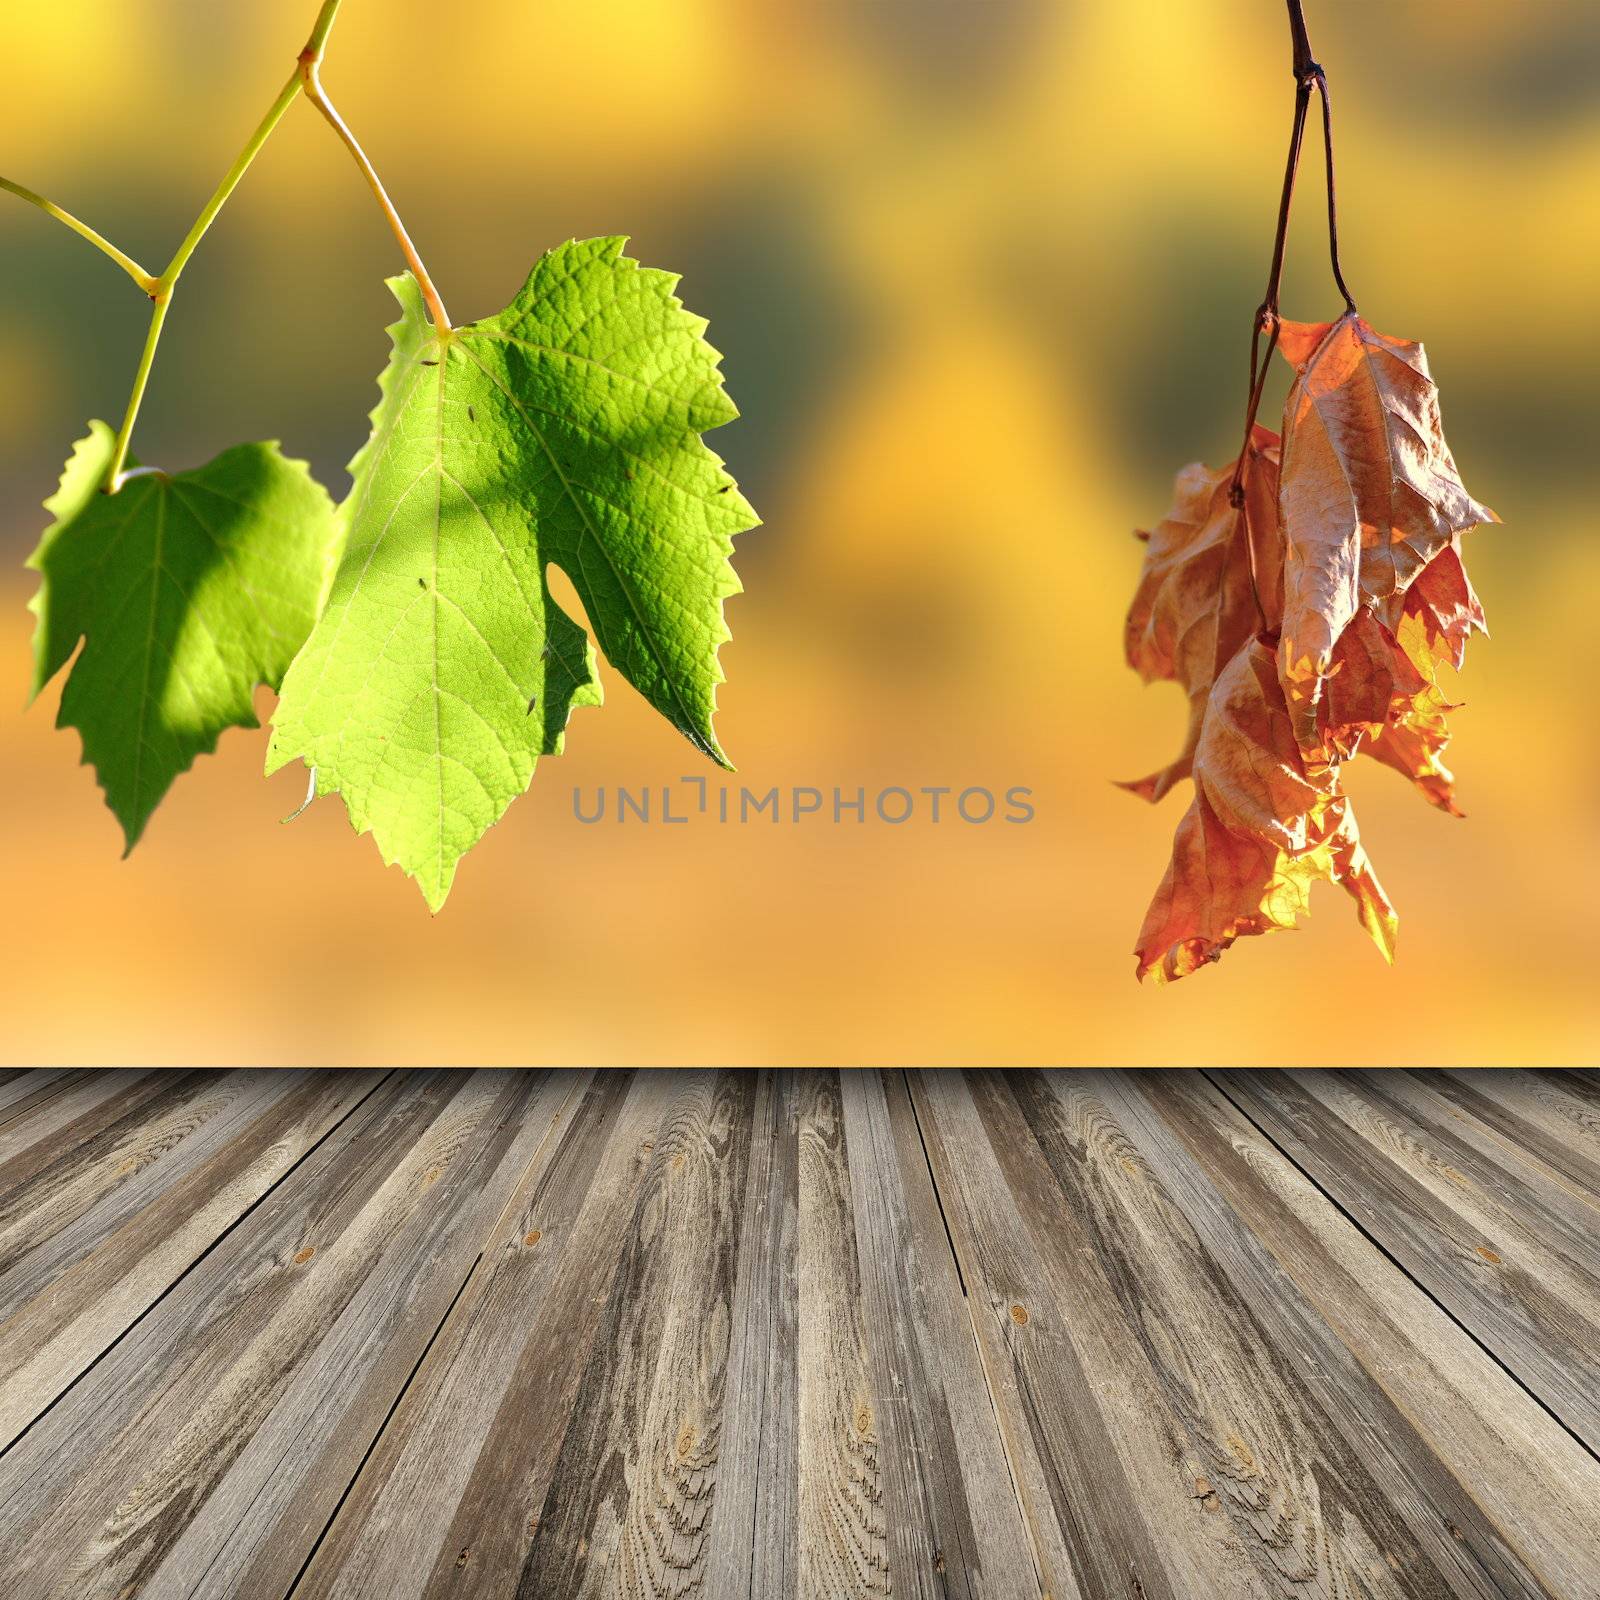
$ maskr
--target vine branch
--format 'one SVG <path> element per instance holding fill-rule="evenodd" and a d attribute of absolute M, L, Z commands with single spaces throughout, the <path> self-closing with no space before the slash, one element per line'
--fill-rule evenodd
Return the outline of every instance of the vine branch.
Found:
<path fill-rule="evenodd" d="M 118 264 L 147 295 L 154 293 L 158 281 L 135 261 L 74 215 L 41 195 L 19 184 L 0 176 L 0 188 L 17 196 L 68 227 Z"/>
<path fill-rule="evenodd" d="M 1287 0 L 1291 33 L 1293 70 L 1297 81 L 1322 70 L 1315 60 L 1311 48 L 1303 8 L 1302 0 Z"/>
<path fill-rule="evenodd" d="M 318 60 L 342 0 L 324 0 L 307 46 L 292 74 L 217 186 L 160 277 L 151 281 L 147 289 L 154 306 L 146 339 L 121 427 L 116 437 L 112 458 L 101 488 L 113 494 L 121 487 L 129 449 L 176 284 L 206 233 L 302 89 L 302 73 L 307 54 Z"/>
<path fill-rule="evenodd" d="M 174 289 L 182 273 L 209 228 L 300 91 L 298 71 L 288 81 L 211 196 L 167 266 L 148 292 L 154 305 L 144 348 L 122 423 L 115 440 L 112 457 L 102 487 L 110 494 L 120 489 L 133 432 L 142 404 Z"/>

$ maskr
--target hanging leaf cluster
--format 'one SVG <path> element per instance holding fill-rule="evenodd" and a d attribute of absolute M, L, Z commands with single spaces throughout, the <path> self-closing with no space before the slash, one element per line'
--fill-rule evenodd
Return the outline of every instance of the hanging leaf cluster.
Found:
<path fill-rule="evenodd" d="M 116 260 L 154 303 L 149 339 L 122 430 L 95 423 L 69 459 L 38 550 L 34 694 L 69 663 L 58 723 L 75 728 L 131 850 L 173 782 L 231 726 L 255 727 L 251 698 L 259 684 L 279 691 L 266 770 L 300 760 L 310 769 L 311 795 L 341 793 L 353 825 L 416 881 L 433 911 L 444 904 L 460 859 L 528 786 L 540 756 L 560 753 L 571 711 L 602 697 L 589 634 L 552 596 L 552 568 L 571 579 L 605 659 L 705 755 L 728 764 L 713 725 L 726 600 L 740 590 L 730 563 L 733 538 L 758 520 L 701 435 L 735 418 L 705 327 L 675 296 L 677 279 L 627 258 L 621 237 L 568 243 L 544 255 L 511 305 L 496 316 L 454 328 L 375 172 L 321 87 L 318 68 L 339 0 L 327 0 L 293 77 L 164 274 L 155 277 L 59 208 L 6 180 L 3 186 L 60 218 Z M 402 308 L 368 441 L 350 465 L 351 489 L 341 505 L 274 444 L 241 444 L 194 471 L 170 473 L 136 465 L 128 443 L 176 281 L 203 233 L 285 110 L 303 92 L 329 120 L 367 177 L 413 269 L 389 284 Z"/>
<path fill-rule="evenodd" d="M 1295 370 L 1279 434 L 1255 423 L 1266 367 L 1253 357 L 1250 414 L 1242 456 L 1219 470 L 1191 464 L 1177 475 L 1172 510 L 1150 533 L 1126 632 L 1126 659 L 1148 681 L 1175 680 L 1190 701 L 1185 746 L 1171 765 L 1125 788 L 1155 802 L 1188 777 L 1195 791 L 1136 942 L 1137 974 L 1160 982 L 1183 978 L 1217 959 L 1240 937 L 1293 928 L 1308 908 L 1313 883 L 1336 882 L 1354 899 L 1359 921 L 1392 961 L 1397 917 L 1368 860 L 1343 782 L 1347 762 L 1364 755 L 1401 772 L 1434 807 L 1460 816 L 1445 754 L 1451 705 L 1440 678 L 1444 666 L 1460 669 L 1469 637 L 1486 626 L 1462 560 L 1462 534 L 1498 517 L 1466 492 L 1443 434 L 1437 393 L 1421 344 L 1378 333 L 1359 316 L 1346 290 L 1347 311 L 1332 323 L 1306 324 L 1279 319 L 1276 308 L 1284 231 L 1307 95 L 1314 86 L 1327 96 L 1320 66 L 1299 63 L 1296 123 L 1269 292 L 1256 326 Z"/>

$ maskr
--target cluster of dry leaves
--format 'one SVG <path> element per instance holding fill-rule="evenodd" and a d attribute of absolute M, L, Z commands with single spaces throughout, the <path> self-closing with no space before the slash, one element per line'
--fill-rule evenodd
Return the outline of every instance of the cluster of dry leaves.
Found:
<path fill-rule="evenodd" d="M 1343 762 L 1362 752 L 1402 772 L 1440 809 L 1458 815 L 1451 774 L 1442 761 L 1450 705 L 1438 683 L 1441 664 L 1460 668 L 1469 635 L 1485 621 L 1461 560 L 1462 532 L 1497 516 L 1466 493 L 1444 438 L 1436 393 L 1421 345 L 1379 334 L 1352 311 L 1331 324 L 1279 323 L 1277 345 L 1296 370 L 1280 436 L 1256 425 L 1246 448 L 1241 497 L 1231 493 L 1236 467 L 1187 466 L 1177 476 L 1173 509 L 1152 533 L 1126 630 L 1127 659 L 1147 681 L 1176 680 L 1190 697 L 1185 749 L 1171 766 L 1127 787 L 1155 802 L 1184 777 L 1193 777 L 1195 796 L 1175 835 L 1171 862 L 1146 916 L 1137 947 L 1139 976 L 1172 981 L 1216 960 L 1237 937 L 1293 927 L 1318 879 L 1340 883 L 1356 901 L 1361 922 L 1391 960 L 1397 918 L 1369 863 L 1340 780 Z"/>

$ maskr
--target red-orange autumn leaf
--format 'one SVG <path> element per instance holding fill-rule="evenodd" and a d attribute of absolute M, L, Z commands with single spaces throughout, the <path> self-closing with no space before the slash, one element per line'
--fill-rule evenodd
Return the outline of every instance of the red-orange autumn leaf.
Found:
<path fill-rule="evenodd" d="M 1138 587 L 1126 621 L 1125 650 L 1128 662 L 1148 682 L 1175 680 L 1190 697 L 1189 721 L 1184 747 L 1176 760 L 1148 777 L 1121 785 L 1155 802 L 1191 772 L 1211 687 L 1224 666 L 1262 624 L 1263 613 L 1274 622 L 1281 608 L 1282 578 L 1277 527 L 1278 437 L 1265 427 L 1253 428 L 1246 464 L 1244 505 L 1235 508 L 1229 497 L 1236 462 L 1216 470 L 1194 462 L 1177 473 L 1172 510 L 1151 532 L 1138 535 L 1148 541 Z M 1255 550 L 1256 578 L 1251 577 L 1251 547 Z"/>
<path fill-rule="evenodd" d="M 1326 744 L 1320 704 L 1340 637 L 1365 606 L 1391 634 L 1399 634 L 1408 590 L 1468 527 L 1499 518 L 1467 494 L 1443 435 L 1437 395 L 1421 344 L 1379 334 L 1352 311 L 1331 324 L 1280 323 L 1279 347 L 1298 373 L 1285 406 L 1280 489 L 1285 578 L 1279 661 L 1300 747 L 1314 763 L 1336 760 L 1339 752 Z"/>
<path fill-rule="evenodd" d="M 1405 775 L 1433 805 L 1457 815 L 1452 776 L 1441 759 L 1449 738 L 1440 667 L 1461 667 L 1467 638 L 1485 622 L 1460 558 L 1463 531 L 1497 516 L 1467 493 L 1444 438 L 1437 394 L 1421 344 L 1377 333 L 1357 314 L 1340 260 L 1327 77 L 1312 51 L 1300 0 L 1290 0 L 1294 117 L 1267 288 L 1253 325 L 1245 449 L 1238 463 L 1217 473 L 1195 465 L 1179 474 L 1174 509 L 1152 534 L 1127 626 L 1127 659 L 1147 680 L 1176 679 L 1190 696 L 1187 738 L 1178 761 L 1129 788 L 1153 801 L 1191 775 L 1196 794 L 1174 837 L 1171 861 L 1138 935 L 1138 973 L 1169 982 L 1215 960 L 1239 937 L 1295 927 L 1319 878 L 1343 885 L 1384 955 L 1392 960 L 1396 918 L 1366 858 L 1341 780 L 1346 763 L 1363 751 Z M 1312 93 L 1322 102 L 1330 267 L 1348 311 L 1332 323 L 1286 323 L 1278 315 L 1289 216 Z M 1295 369 L 1279 439 L 1255 425 L 1267 378 L 1261 359 L 1263 336 Z"/>
<path fill-rule="evenodd" d="M 1299 372 L 1286 406 L 1283 442 L 1257 427 L 1245 463 L 1243 507 L 1228 498 L 1233 469 L 1186 468 L 1179 476 L 1173 512 L 1153 531 L 1128 623 L 1127 658 L 1148 679 L 1176 679 L 1191 697 L 1188 737 L 1180 760 L 1129 789 L 1157 800 L 1184 776 L 1193 776 L 1197 793 L 1176 834 L 1171 862 L 1137 942 L 1140 975 L 1174 980 L 1217 958 L 1237 937 L 1293 927 L 1308 908 L 1310 885 L 1321 878 L 1344 885 L 1384 954 L 1392 957 L 1395 917 L 1367 862 L 1341 782 L 1341 766 L 1362 750 L 1407 776 L 1433 805 L 1457 815 L 1452 777 L 1441 756 L 1449 738 L 1439 668 L 1461 665 L 1467 638 L 1485 622 L 1460 558 L 1462 528 L 1494 517 L 1463 489 L 1440 428 L 1437 399 L 1420 346 L 1378 335 L 1352 314 L 1331 325 L 1283 324 L 1283 346 Z M 1250 585 L 1252 554 L 1260 593 Z"/>
<path fill-rule="evenodd" d="M 1445 713 L 1454 709 L 1439 686 L 1438 669 L 1443 663 L 1459 669 L 1463 662 L 1467 639 L 1473 631 L 1487 632 L 1483 612 L 1462 566 L 1458 537 L 1429 564 L 1406 595 L 1396 641 L 1420 683 L 1414 694 L 1385 728 L 1375 730 L 1360 748 L 1408 777 L 1431 803 L 1454 816 L 1462 814 L 1455 800 L 1452 774 L 1440 758 L 1450 738 Z"/>
<path fill-rule="evenodd" d="M 1238 937 L 1289 928 L 1307 911 L 1311 884 L 1320 879 L 1340 883 L 1356 901 L 1360 920 L 1390 960 L 1397 919 L 1365 855 L 1347 798 L 1337 791 L 1335 779 L 1310 774 L 1300 753 L 1270 643 L 1255 638 L 1230 660 L 1211 692 L 1194 762 L 1195 798 L 1176 831 L 1171 862 L 1145 918 L 1137 944 L 1138 976 L 1167 981 L 1183 977 L 1216 960 Z"/>

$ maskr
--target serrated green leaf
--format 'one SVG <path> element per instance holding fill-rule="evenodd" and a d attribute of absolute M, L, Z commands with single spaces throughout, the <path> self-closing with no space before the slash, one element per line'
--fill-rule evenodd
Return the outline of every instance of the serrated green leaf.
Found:
<path fill-rule="evenodd" d="M 428 321 L 414 278 L 390 280 L 402 311 L 369 442 L 351 463 L 347 548 L 324 615 L 285 679 L 267 763 L 269 773 L 299 757 L 315 768 L 318 793 L 341 792 L 355 828 L 373 833 L 385 860 L 414 876 L 434 911 L 445 901 L 458 862 L 530 782 L 539 755 L 558 753 L 570 710 L 601 698 L 585 633 L 555 604 L 545 579 L 553 562 L 575 585 L 606 658 L 704 752 L 727 764 L 713 728 L 724 600 L 740 588 L 729 563 L 733 537 L 758 519 L 699 435 L 734 418 L 702 320 L 687 313 L 672 292 L 677 280 L 622 257 L 622 238 L 569 243 L 545 255 L 503 314 L 439 335 Z"/>
<path fill-rule="evenodd" d="M 42 575 L 35 599 L 34 695 L 84 643 L 63 690 L 57 726 L 74 726 L 131 850 L 169 786 L 231 726 L 255 727 L 251 695 L 256 684 L 276 685 L 311 628 L 332 564 L 337 528 L 331 499 L 301 463 L 285 460 L 275 444 L 246 444 L 228 450 L 200 469 L 174 475 L 136 468 L 114 496 L 99 492 L 115 443 L 109 427 L 93 421 L 89 435 L 75 446 L 56 494 L 44 506 L 55 518 L 28 563 Z"/>

